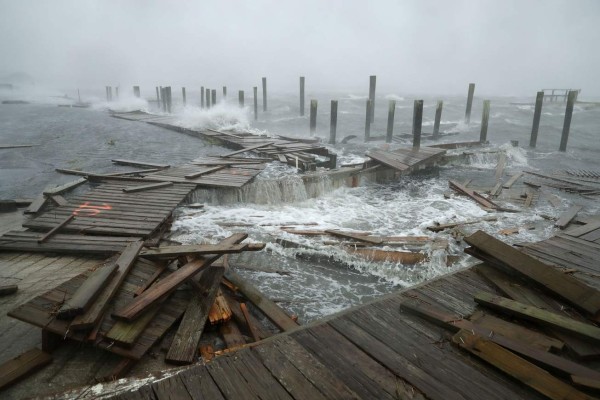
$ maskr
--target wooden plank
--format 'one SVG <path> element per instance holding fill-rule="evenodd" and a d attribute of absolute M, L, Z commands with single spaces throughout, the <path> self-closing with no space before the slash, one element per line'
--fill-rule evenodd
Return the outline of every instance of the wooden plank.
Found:
<path fill-rule="evenodd" d="M 166 164 L 157 164 L 153 163 L 121 159 L 113 159 L 112 162 L 119 165 L 125 165 L 146 168 L 144 167 L 154 168 L 165 169 L 170 167 L 170 165 Z"/>
<path fill-rule="evenodd" d="M 116 262 L 117 268 L 116 275 L 100 294 L 88 310 L 83 314 L 75 318 L 68 328 L 75 331 L 89 329 L 97 325 L 101 319 L 108 307 L 109 303 L 114 297 L 132 268 L 139 253 L 143 245 L 143 241 L 137 241 L 129 244 L 122 252 Z"/>
<path fill-rule="evenodd" d="M 573 382 L 574 383 L 579 386 L 589 389 L 600 391 L 600 379 L 584 377 L 573 375 L 571 378 Z"/>
<path fill-rule="evenodd" d="M 534 258 L 519 251 L 482 231 L 478 231 L 463 240 L 481 252 L 490 256 L 499 262 L 524 276 L 571 303 L 575 306 L 595 316 L 600 310 L 600 292 L 588 286 L 574 277 L 566 275 Z"/>
<path fill-rule="evenodd" d="M 158 267 L 154 273 L 140 286 L 138 288 L 134 293 L 134 297 L 138 296 L 151 286 L 158 278 L 167 268 L 169 264 L 165 261 L 161 261 L 163 262 L 157 262 L 158 266 Z"/>
<path fill-rule="evenodd" d="M 87 178 L 81 178 L 76 180 L 75 180 L 59 186 L 57 186 L 53 188 L 44 190 L 43 194 L 48 196 L 50 195 L 54 195 L 61 194 L 78 186 L 82 184 L 87 182 Z"/>
<path fill-rule="evenodd" d="M 132 347 L 160 310 L 162 303 L 166 300 L 166 296 L 145 309 L 144 312 L 133 321 L 116 321 L 109 331 L 104 336 L 104 341 L 113 342 L 117 344 L 128 348 Z"/>
<path fill-rule="evenodd" d="M 208 174 L 218 171 L 227 167 L 227 166 L 222 165 L 224 166 L 217 166 L 210 168 L 197 172 L 191 173 L 184 176 L 187 179 L 192 179 Z"/>
<path fill-rule="evenodd" d="M 556 378 L 540 368 L 496 344 L 479 336 L 464 330 L 462 330 L 453 337 L 453 342 L 477 357 L 485 361 L 542 394 L 552 399 L 558 400 L 575 399 L 583 399 L 590 400 L 594 398 L 578 391 L 571 386 Z"/>
<path fill-rule="evenodd" d="M 227 348 L 237 348 L 247 344 L 237 325 L 233 320 L 229 320 L 218 329 L 225 343 Z"/>
<path fill-rule="evenodd" d="M 278 306 L 260 293 L 260 291 L 237 274 L 230 269 L 225 272 L 225 277 L 236 286 L 237 286 L 239 291 L 243 294 L 273 322 L 277 326 L 284 331 L 292 330 L 298 327 L 298 324 L 294 321 Z"/>
<path fill-rule="evenodd" d="M 367 156 L 379 162 L 395 169 L 402 172 L 410 168 L 411 167 L 407 164 L 399 161 L 393 158 L 392 153 L 375 150 L 374 151 L 370 151 L 366 153 Z"/>
<path fill-rule="evenodd" d="M 61 195 L 55 194 L 57 195 L 52 195 L 51 194 L 50 199 L 59 206 L 66 206 L 69 204 L 67 200 L 63 197 Z"/>
<path fill-rule="evenodd" d="M 104 287 L 108 284 L 118 268 L 117 259 L 118 258 L 114 257 L 108 260 L 102 265 L 98 266 L 69 299 L 68 298 L 58 311 L 56 315 L 57 319 L 70 319 L 85 312 L 89 308 L 91 304 L 99 295 Z"/>
<path fill-rule="evenodd" d="M 18 290 L 18 286 L 16 285 L 2 285 L 4 286 L 0 286 L 0 296 L 5 296 L 16 293 Z"/>
<path fill-rule="evenodd" d="M 210 308 L 214 302 L 224 270 L 223 267 L 211 266 L 204 271 L 201 276 L 199 282 L 199 291 L 194 294 L 187 308 L 168 352 L 165 358 L 167 362 L 179 365 L 190 364 L 194 362 L 196 358 L 199 342 L 205 326 Z"/>
<path fill-rule="evenodd" d="M 460 193 L 469 197 L 480 205 L 485 208 L 493 209 L 497 209 L 499 207 L 495 203 L 485 198 L 477 192 L 471 189 L 465 187 L 459 183 L 455 181 L 450 180 L 449 183 L 450 188 Z"/>
<path fill-rule="evenodd" d="M 219 254 L 227 254 L 240 253 L 244 251 L 257 251 L 261 250 L 265 247 L 265 243 L 254 243 L 250 244 L 238 244 L 227 246 L 210 244 L 190 245 L 168 246 L 143 250 L 140 252 L 140 256 L 148 259 L 161 258 L 172 258 L 184 255 L 196 255 Z"/>
<path fill-rule="evenodd" d="M 173 185 L 173 183 L 171 182 L 161 182 L 159 183 L 155 183 L 146 185 L 134 186 L 130 186 L 122 189 L 123 192 L 127 193 L 131 193 L 144 191 L 162 188 L 167 187 Z"/>
<path fill-rule="evenodd" d="M 416 264 L 428 259 L 427 255 L 419 252 L 399 251 L 391 251 L 376 249 L 361 249 L 351 245 L 344 248 L 348 253 L 356 255 L 370 261 L 383 262 L 388 262 L 408 264 Z"/>
<path fill-rule="evenodd" d="M 325 230 L 325 233 L 335 236 L 359 241 L 364 242 L 375 244 L 381 244 L 383 241 L 380 237 L 371 237 L 357 234 L 352 232 L 348 232 L 336 230 Z"/>
<path fill-rule="evenodd" d="M 60 222 L 53 228 L 42 236 L 42 237 L 38 239 L 38 243 L 43 243 L 46 241 L 62 228 L 66 226 L 68 224 L 74 219 L 74 216 L 75 215 L 71 214 L 65 218 Z"/>
<path fill-rule="evenodd" d="M 506 153 L 500 153 L 499 156 L 497 165 L 495 173 L 495 180 L 498 181 L 501 179 L 504 173 L 504 170 L 506 166 Z"/>
<path fill-rule="evenodd" d="M 438 232 L 446 229 L 455 227 L 463 225 L 478 224 L 476 223 L 484 222 L 497 221 L 497 217 L 485 217 L 483 218 L 479 218 L 474 220 L 460 221 L 452 223 L 440 224 L 429 226 L 428 225 L 427 229 L 434 232 Z"/>
<path fill-rule="evenodd" d="M 245 320 L 245 322 L 251 334 L 254 341 L 257 342 L 261 340 L 261 338 L 250 316 L 245 303 L 240 303 L 240 308 Z"/>
<path fill-rule="evenodd" d="M 47 200 L 47 198 L 42 194 L 38 195 L 34 200 L 24 212 L 26 214 L 35 214 L 39 212 L 45 204 Z"/>
<path fill-rule="evenodd" d="M 36 348 L 33 348 L 12 359 L 7 361 L 0 365 L 0 389 L 4 388 L 18 380 L 26 376 L 51 363 L 52 359 L 51 355 Z"/>
<path fill-rule="evenodd" d="M 257 145 L 252 146 L 243 148 L 242 149 L 221 155 L 220 157 L 224 158 L 231 157 L 231 156 L 258 149 L 272 145 L 275 142 L 268 142 L 264 143 L 261 143 Z"/>
<path fill-rule="evenodd" d="M 150 384 L 156 396 L 157 400 L 172 400 L 170 399 L 192 400 L 193 398 L 188 391 L 185 385 L 178 374 L 177 374 L 161 379 L 159 379 Z"/>
<path fill-rule="evenodd" d="M 502 188 L 506 189 L 510 189 L 523 174 L 523 172 L 518 172 L 511 176 L 511 178 L 502 185 Z"/>
<path fill-rule="evenodd" d="M 215 325 L 224 323 L 230 320 L 232 316 L 232 311 L 230 307 L 225 298 L 221 289 L 217 290 L 217 295 L 214 302 L 211 307 L 209 313 L 209 321 L 211 325 Z"/>
<path fill-rule="evenodd" d="M 135 319 L 148 307 L 156 302 L 164 296 L 171 292 L 188 279 L 195 275 L 218 259 L 221 255 L 203 256 L 188 263 L 159 282 L 155 284 L 138 296 L 128 305 L 112 314 L 114 318 L 126 321 L 131 321 Z M 248 235 L 239 233 L 231 236 L 220 242 L 221 245 L 237 244 L 244 240 Z"/>
<path fill-rule="evenodd" d="M 546 311 L 537 307 L 531 306 L 509 299 L 484 292 L 479 292 L 473 297 L 477 303 L 485 306 L 500 312 L 520 318 L 530 320 L 540 324 L 564 331 L 585 339 L 600 342 L 600 328 L 589 324 L 580 322 L 570 318 Z"/>

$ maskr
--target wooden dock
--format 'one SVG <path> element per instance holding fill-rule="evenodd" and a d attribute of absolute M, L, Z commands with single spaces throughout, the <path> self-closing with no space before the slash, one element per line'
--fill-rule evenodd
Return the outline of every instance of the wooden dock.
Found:
<path fill-rule="evenodd" d="M 442 277 L 416 287 L 389 295 L 370 303 L 339 313 L 324 320 L 286 332 L 177 372 L 135 384 L 128 381 L 102 386 L 107 397 L 122 399 L 165 399 L 175 397 L 183 399 L 213 398 L 228 399 L 248 398 L 275 399 L 338 398 L 389 399 L 539 399 L 546 398 L 593 399 L 585 390 L 592 390 L 600 379 L 600 367 L 587 359 L 600 357 L 600 343 L 561 333 L 550 326 L 503 317 L 482 304 L 484 294 L 507 296 L 536 305 L 553 304 L 549 311 L 568 317 L 563 319 L 585 321 L 585 316 L 568 307 L 563 300 L 485 263 Z M 597 252 L 600 223 L 593 222 L 570 231 L 571 244 L 591 253 Z M 518 262 L 510 252 L 499 256 L 527 274 L 527 251 L 541 247 L 535 255 L 541 259 L 565 239 L 561 236 L 525 247 L 525 254 L 513 249 L 522 260 Z M 589 277 L 592 270 L 597 288 L 600 267 L 591 263 L 577 263 L 574 254 L 568 264 L 562 263 L 554 250 L 555 265 Z M 88 387 L 67 393 L 65 397 L 89 398 L 94 389 Z M 561 273 L 556 267 L 546 266 L 552 270 L 538 278 L 543 280 Z M 480 233 L 466 240 L 478 247 Z M 543 368 L 549 368 L 559 375 L 551 375 Z M 535 279 L 535 267 L 529 277 Z M 567 353 L 576 355 L 574 361 Z"/>

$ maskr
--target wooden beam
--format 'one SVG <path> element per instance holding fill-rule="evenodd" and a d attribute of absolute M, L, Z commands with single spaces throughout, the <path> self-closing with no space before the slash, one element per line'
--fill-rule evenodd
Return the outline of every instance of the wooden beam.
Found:
<path fill-rule="evenodd" d="M 560 229 L 565 229 L 573 219 L 576 215 L 582 208 L 582 206 L 580 205 L 573 205 L 561 215 L 554 225 Z"/>
<path fill-rule="evenodd" d="M 230 269 L 225 271 L 225 278 L 239 288 L 237 289 L 258 308 L 277 326 L 284 331 L 292 330 L 298 327 L 298 324 L 291 319 L 279 306 L 264 296 L 256 288 Z"/>
<path fill-rule="evenodd" d="M 43 194 L 46 195 L 52 195 L 61 194 L 65 192 L 86 182 L 87 182 L 87 178 L 81 178 L 76 180 L 50 189 L 44 190 Z"/>
<path fill-rule="evenodd" d="M 169 246 L 157 248 L 147 249 L 140 252 L 141 257 L 152 259 L 155 258 L 172 258 L 184 255 L 196 255 L 219 254 L 225 254 L 240 253 L 244 251 L 257 251 L 261 250 L 265 247 L 265 243 L 255 243 L 251 244 L 237 244 L 228 246 L 217 244 L 186 245 L 174 246 Z"/>
<path fill-rule="evenodd" d="M 165 169 L 170 167 L 170 165 L 164 164 L 158 164 L 131 160 L 119 159 L 113 159 L 112 162 L 119 165 L 125 165 L 146 168 L 144 167 L 153 168 Z"/>
<path fill-rule="evenodd" d="M 469 197 L 485 208 L 493 209 L 497 209 L 499 205 L 497 205 L 488 199 L 485 198 L 480 194 L 473 190 L 468 189 L 459 183 L 455 181 L 450 180 L 449 183 L 450 188 L 460 193 Z"/>
<path fill-rule="evenodd" d="M 78 330 L 82 330 L 91 329 L 99 323 L 107 308 L 110 302 L 116 294 L 134 264 L 138 254 L 143 246 L 143 241 L 140 240 L 127 245 L 119 257 L 116 262 L 117 268 L 116 275 L 103 290 L 90 307 L 84 314 L 77 316 L 69 326 L 69 329 Z"/>
<path fill-rule="evenodd" d="M 570 318 L 544 310 L 540 308 L 524 304 L 510 299 L 484 292 L 479 292 L 474 297 L 475 302 L 482 305 L 505 314 L 511 315 L 523 319 L 530 320 L 539 324 L 560 330 L 575 335 L 584 339 L 600 342 L 600 328 L 586 323 L 580 322 Z"/>
<path fill-rule="evenodd" d="M 220 255 L 202 256 L 188 263 L 162 280 L 153 285 L 147 290 L 138 296 L 126 306 L 112 314 L 114 318 L 126 321 L 133 321 L 143 313 L 145 309 L 152 305 L 184 283 L 188 279 L 210 265 L 220 257 Z M 231 236 L 220 242 L 221 245 L 225 245 L 238 244 L 246 238 L 247 234 L 238 233 Z"/>
<path fill-rule="evenodd" d="M 554 268 L 498 240 L 482 231 L 478 231 L 463 240 L 484 254 L 489 256 L 503 265 L 517 272 L 555 294 L 568 301 L 575 306 L 596 317 L 600 310 L 600 292 L 577 279 L 561 272 Z"/>
<path fill-rule="evenodd" d="M 56 205 L 61 206 L 66 206 L 69 204 L 67 200 L 63 197 L 61 195 L 55 194 L 57 195 L 51 195 L 50 198 Z"/>
<path fill-rule="evenodd" d="M 492 365 L 526 385 L 553 400 L 592 400 L 593 398 L 579 391 L 542 369 L 498 345 L 479 336 L 465 330 L 462 330 L 452 337 L 453 342 L 470 353 Z"/>
<path fill-rule="evenodd" d="M 74 219 L 74 216 L 75 215 L 71 214 L 68 216 L 56 226 L 46 233 L 40 238 L 36 241 L 41 244 L 46 241 L 52 236 Z"/>
<path fill-rule="evenodd" d="M 510 189 L 516 182 L 523 174 L 523 172 L 518 172 L 511 176 L 507 182 L 502 185 L 502 187 L 506 189 Z"/>
<path fill-rule="evenodd" d="M 28 375 L 49 364 L 52 360 L 51 355 L 36 348 L 30 350 L 25 352 L 14 358 L 7 361 L 0 365 L 0 390 L 20 379 Z"/>
<path fill-rule="evenodd" d="M 475 224 L 486 221 L 497 221 L 497 217 L 485 217 L 483 218 L 479 218 L 474 220 L 464 221 L 460 221 L 452 223 L 442 224 L 435 225 L 427 227 L 427 229 L 434 232 L 438 232 L 449 228 L 458 227 L 456 226 Z"/>
<path fill-rule="evenodd" d="M 150 190 L 167 187 L 173 185 L 173 182 L 161 182 L 157 183 L 154 183 L 146 185 L 134 186 L 130 186 L 122 189 L 123 192 L 127 193 L 131 193 L 143 191 Z"/>
<path fill-rule="evenodd" d="M 261 339 L 256 328 L 255 327 L 247 309 L 247 307 L 245 303 L 240 303 L 240 308 L 244 317 L 246 325 L 247 325 L 250 332 L 254 341 L 256 342 L 261 340 Z"/>
<path fill-rule="evenodd" d="M 72 297 L 65 301 L 55 316 L 59 319 L 69 319 L 84 313 L 101 292 L 104 287 L 108 284 L 118 268 L 115 256 L 98 268 L 89 276 L 75 292 Z"/>
<path fill-rule="evenodd" d="M 349 239 L 375 244 L 381 244 L 383 241 L 380 237 L 371 237 L 351 232 L 347 232 L 335 230 L 325 230 L 325 233 L 335 236 L 344 238 Z"/>
<path fill-rule="evenodd" d="M 158 267 L 154 273 L 140 286 L 138 288 L 134 293 L 134 297 L 138 296 L 151 286 L 158 278 L 167 268 L 169 264 L 166 260 L 161 262 L 160 261 L 155 263 L 158 264 Z"/>
<path fill-rule="evenodd" d="M 198 282 L 200 291 L 194 294 L 187 308 L 167 354 L 164 360 L 170 363 L 179 365 L 190 364 L 195 361 L 199 343 L 207 320 L 210 309 L 216 297 L 224 271 L 223 267 L 211 266 L 203 272 Z"/>
<path fill-rule="evenodd" d="M 226 165 L 220 165 L 222 166 L 217 166 L 201 171 L 185 175 L 184 177 L 187 179 L 192 179 L 208 174 L 218 171 L 227 167 Z"/>
<path fill-rule="evenodd" d="M 225 158 L 230 157 L 234 155 L 240 154 L 248 151 L 255 150 L 260 148 L 269 146 L 274 144 L 276 142 L 266 142 L 268 143 L 264 143 L 253 146 L 248 147 L 232 152 L 222 155 L 219 157 Z"/>
<path fill-rule="evenodd" d="M 34 200 L 28 207 L 24 212 L 26 214 L 37 214 L 46 203 L 47 199 L 43 194 L 38 195 Z"/>
<path fill-rule="evenodd" d="M 137 340 L 153 319 L 160 309 L 163 302 L 170 296 L 168 294 L 157 302 L 148 307 L 144 311 L 138 318 L 133 321 L 116 321 L 109 331 L 104 336 L 104 340 L 108 341 L 112 341 L 119 345 L 130 348 L 134 345 Z"/>
<path fill-rule="evenodd" d="M 4 296 L 12 294 L 17 292 L 18 290 L 18 286 L 16 285 L 3 285 L 5 286 L 0 286 L 0 296 Z"/>

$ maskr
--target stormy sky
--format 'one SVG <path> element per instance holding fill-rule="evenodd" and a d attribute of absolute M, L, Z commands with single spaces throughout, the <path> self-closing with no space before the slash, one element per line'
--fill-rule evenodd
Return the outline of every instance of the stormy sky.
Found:
<path fill-rule="evenodd" d="M 600 1 L 594 0 L 469 0 L 361 1 L 307 0 L 287 1 L 275 0 L 221 1 L 81 0 L 65 1 L 0 0 L 0 80 L 12 73 L 24 73 L 32 76 L 37 84 L 64 88 L 112 85 L 175 85 L 219 87 L 225 85 L 235 88 L 259 85 L 261 76 L 268 76 L 271 91 L 296 91 L 299 76 L 304 75 L 313 90 L 366 91 L 370 74 L 378 75 L 378 89 L 396 93 L 464 94 L 468 82 L 477 82 L 479 93 L 498 95 L 532 95 L 541 88 L 582 88 L 583 95 L 600 96 Z"/>

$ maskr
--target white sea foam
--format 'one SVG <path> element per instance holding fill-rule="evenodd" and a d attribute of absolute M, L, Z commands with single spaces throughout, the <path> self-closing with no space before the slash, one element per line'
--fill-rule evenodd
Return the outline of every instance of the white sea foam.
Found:
<path fill-rule="evenodd" d="M 405 98 L 401 96 L 394 94 L 388 94 L 383 97 L 388 100 L 403 101 L 405 100 Z"/>
<path fill-rule="evenodd" d="M 198 107 L 187 107 L 178 115 L 177 124 L 180 126 L 191 129 L 210 129 L 223 130 L 246 131 L 250 130 L 250 125 L 248 117 L 249 109 L 236 106 L 221 102 L 209 109 L 202 109 Z"/>

